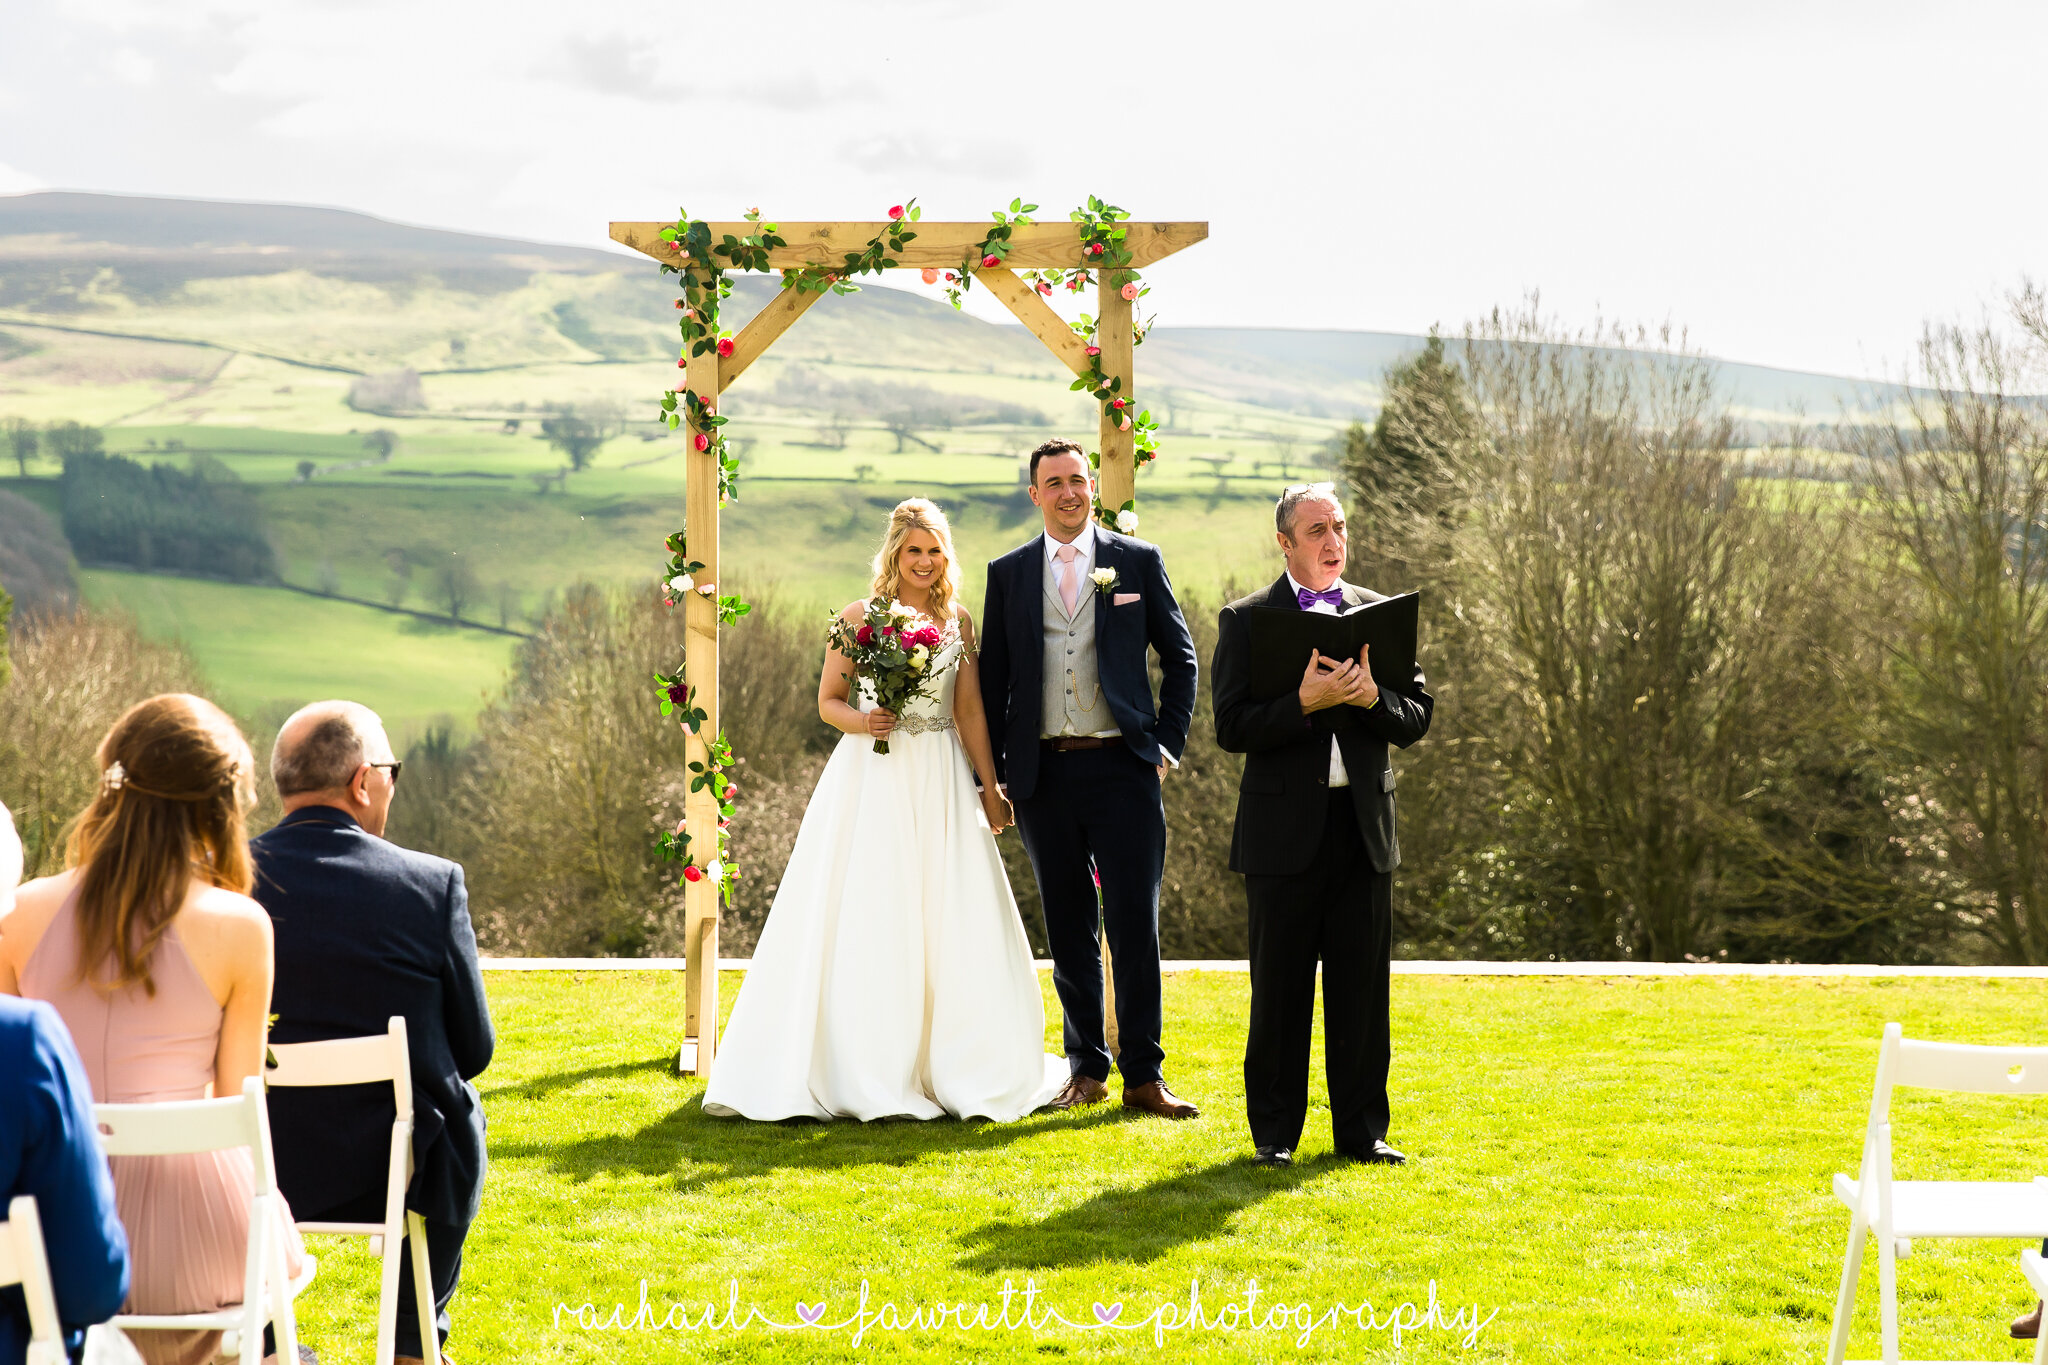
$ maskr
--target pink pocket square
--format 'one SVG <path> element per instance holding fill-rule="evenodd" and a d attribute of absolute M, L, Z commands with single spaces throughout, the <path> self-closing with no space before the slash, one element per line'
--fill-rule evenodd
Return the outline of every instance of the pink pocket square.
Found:
<path fill-rule="evenodd" d="M 1112 595 L 1112 606 L 1119 606 L 1140 602 L 1140 594 L 1134 593 L 1117 593 Z"/>

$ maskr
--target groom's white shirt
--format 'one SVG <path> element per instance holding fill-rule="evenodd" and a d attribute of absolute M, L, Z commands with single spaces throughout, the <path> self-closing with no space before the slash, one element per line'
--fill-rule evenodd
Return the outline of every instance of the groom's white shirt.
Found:
<path fill-rule="evenodd" d="M 1344 765 L 1340 748 L 1336 736 L 1331 736 L 1331 756 L 1328 785 L 1332 788 L 1347 787 L 1349 783 L 1348 773 Z M 1319 614 L 1336 615 L 1342 614 L 1336 605 L 1318 600 L 1305 609 Z M 1303 587 L 1288 571 L 1286 576 L 1289 587 L 1296 595 L 1298 600 Z M 1345 586 L 1340 577 L 1331 586 L 1340 589 Z"/>
<path fill-rule="evenodd" d="M 1076 548 L 1075 571 L 1084 584 L 1090 571 L 1095 550 L 1096 534 L 1094 522 L 1090 520 L 1071 544 Z M 1063 544 L 1048 533 L 1043 536 L 1048 563 L 1052 564 L 1056 580 L 1058 576 L 1058 552 Z"/>

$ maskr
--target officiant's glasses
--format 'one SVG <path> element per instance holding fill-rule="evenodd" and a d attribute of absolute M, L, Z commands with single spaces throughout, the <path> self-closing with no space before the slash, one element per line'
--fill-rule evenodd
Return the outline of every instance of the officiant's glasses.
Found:
<path fill-rule="evenodd" d="M 391 784 L 396 787 L 402 767 L 402 760 L 383 763 L 371 763 L 364 765 L 373 768 L 388 769 Z"/>

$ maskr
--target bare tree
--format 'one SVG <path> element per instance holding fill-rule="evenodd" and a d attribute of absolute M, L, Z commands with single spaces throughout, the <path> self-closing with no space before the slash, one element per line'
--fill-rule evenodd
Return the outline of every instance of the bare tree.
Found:
<path fill-rule="evenodd" d="M 195 664 L 181 647 L 146 639 L 128 620 L 75 610 L 25 618 L 12 640 L 13 679 L 0 693 L 0 797 L 13 811 L 27 851 L 26 876 L 53 874 L 62 867 L 61 831 L 91 796 L 99 776 L 93 753 L 109 725 L 129 706 L 161 692 L 207 690 Z"/>
<path fill-rule="evenodd" d="M 34 423 L 25 417 L 11 416 L 4 423 L 10 453 L 17 463 L 19 476 L 25 479 L 28 475 L 28 462 L 36 456 L 40 441 L 39 433 Z"/>
<path fill-rule="evenodd" d="M 1815 716 L 1813 696 L 1827 694 L 1831 578 L 1842 526 L 1796 486 L 1761 490 L 1746 479 L 1708 362 L 1682 353 L 1683 336 L 1600 328 L 1569 335 L 1545 323 L 1530 308 L 1476 327 L 1467 360 L 1493 477 L 1476 511 L 1475 555 L 1466 605 L 1488 650 L 1486 689 L 1497 705 L 1492 748 L 1523 803 L 1532 852 L 1551 861 L 1558 891 L 1606 949 L 1675 960 L 1711 945 L 1729 855 L 1749 834 L 1744 804 Z"/>
<path fill-rule="evenodd" d="M 571 471 L 580 472 L 590 466 L 599 448 L 623 430 L 623 422 L 615 405 L 593 404 L 580 411 L 574 404 L 553 405 L 542 422 L 542 434 L 549 444 L 569 460 Z"/>
<path fill-rule="evenodd" d="M 429 589 L 437 606 L 441 606 L 451 619 L 461 620 L 466 610 L 481 597 L 481 584 L 468 562 L 456 552 L 439 557 L 430 579 Z"/>
<path fill-rule="evenodd" d="M 2048 963 L 2048 621 L 2048 430 L 2038 400 L 2019 397 L 2021 350 L 1989 325 L 1932 325 L 1919 347 L 1922 386 L 1908 393 L 1906 418 L 1892 425 L 1862 429 L 1863 490 L 1890 559 L 1899 629 L 1887 637 L 1893 664 L 1886 708 L 1890 734 L 1920 772 L 1924 791 L 1945 829 L 1948 864 L 1968 883 L 1972 923 L 2003 961 Z M 2039 326 L 2040 293 L 2029 290 Z"/>

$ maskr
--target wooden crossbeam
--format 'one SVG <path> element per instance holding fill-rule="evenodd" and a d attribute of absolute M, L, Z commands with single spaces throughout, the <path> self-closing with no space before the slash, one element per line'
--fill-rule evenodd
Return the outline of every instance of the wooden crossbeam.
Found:
<path fill-rule="evenodd" d="M 974 274 L 1043 344 L 1077 376 L 1086 376 L 1090 370 L 1085 344 L 1066 322 L 1044 301 L 1040 294 L 1011 270 L 1000 268 L 978 268 Z"/>
<path fill-rule="evenodd" d="M 822 291 L 809 291 L 787 288 L 756 314 L 734 339 L 734 353 L 719 364 L 718 385 L 720 392 L 761 355 L 813 304 L 824 295 Z"/>
<path fill-rule="evenodd" d="M 782 222 L 777 232 L 789 245 L 769 252 L 769 265 L 776 269 L 843 265 L 846 255 L 860 252 L 889 226 L 886 222 Z M 984 239 L 991 225 L 987 222 L 937 222 L 926 220 L 913 225 L 916 237 L 897 258 L 900 268 L 958 269 Z M 1070 221 L 1026 224 L 1014 230 L 1005 266 L 1016 268 L 1072 268 L 1095 263 L 1082 259 L 1080 229 Z M 1127 245 L 1132 254 L 1131 266 L 1141 269 L 1207 238 L 1207 222 L 1126 222 Z M 674 263 L 676 255 L 658 234 L 672 222 L 612 222 L 611 238 L 658 261 Z M 757 225 L 743 221 L 707 223 L 715 242 L 727 236 L 743 237 L 757 230 Z"/>

